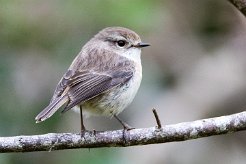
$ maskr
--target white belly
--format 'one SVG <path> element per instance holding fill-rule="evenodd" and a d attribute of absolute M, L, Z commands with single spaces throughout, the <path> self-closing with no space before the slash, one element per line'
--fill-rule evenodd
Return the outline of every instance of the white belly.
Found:
<path fill-rule="evenodd" d="M 108 92 L 96 97 L 82 104 L 83 111 L 83 115 L 84 114 L 88 116 L 93 115 L 99 115 L 113 117 L 111 116 L 116 115 L 123 111 L 133 100 L 140 86 L 140 85 L 142 78 L 142 73 L 141 69 L 137 70 L 131 80 L 126 84 L 125 85 L 114 88 L 109 91 Z"/>

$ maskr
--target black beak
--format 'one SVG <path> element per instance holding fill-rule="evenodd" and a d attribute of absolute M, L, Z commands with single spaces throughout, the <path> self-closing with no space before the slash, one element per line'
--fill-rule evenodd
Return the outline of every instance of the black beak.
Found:
<path fill-rule="evenodd" d="M 135 47 L 139 47 L 140 48 L 150 46 L 150 44 L 149 43 L 145 43 L 141 42 L 134 46 Z"/>

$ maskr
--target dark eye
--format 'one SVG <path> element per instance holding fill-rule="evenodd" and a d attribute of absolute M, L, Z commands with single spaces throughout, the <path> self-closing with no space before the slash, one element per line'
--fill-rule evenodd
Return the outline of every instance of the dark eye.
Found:
<path fill-rule="evenodd" d="M 122 40 L 118 40 L 120 41 L 117 41 L 117 45 L 120 47 L 124 47 L 126 45 L 126 41 Z"/>

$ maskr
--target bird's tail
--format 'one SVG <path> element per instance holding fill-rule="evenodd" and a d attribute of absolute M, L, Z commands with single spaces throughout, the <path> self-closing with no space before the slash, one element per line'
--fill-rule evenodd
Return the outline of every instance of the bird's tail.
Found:
<path fill-rule="evenodd" d="M 41 122 L 47 119 L 53 115 L 61 106 L 67 102 L 68 102 L 69 99 L 67 95 L 65 95 L 63 96 L 58 98 L 54 100 L 43 110 L 37 115 L 35 119 L 36 120 L 36 124 L 37 123 Z"/>

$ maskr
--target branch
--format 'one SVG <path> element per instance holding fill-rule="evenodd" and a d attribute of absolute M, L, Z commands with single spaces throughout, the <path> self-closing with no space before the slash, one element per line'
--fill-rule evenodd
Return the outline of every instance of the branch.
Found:
<path fill-rule="evenodd" d="M 239 131 L 246 130 L 246 111 L 240 113 L 224 116 L 194 121 L 192 122 L 187 122 L 171 125 L 167 125 L 160 128 L 156 127 L 139 129 L 135 129 L 128 131 L 119 130 L 99 132 L 91 131 L 85 133 L 84 137 L 81 138 L 80 134 L 64 133 L 52 133 L 40 135 L 24 136 L 4 137 L 0 137 L 0 153 L 15 152 L 49 151 L 66 149 L 85 148 L 108 147 L 122 147 L 138 145 L 142 145 L 182 141 L 217 135 L 235 132 Z"/>
<path fill-rule="evenodd" d="M 245 17 L 246 15 L 246 0 L 227 0 L 230 2 L 240 11 L 241 11 L 241 12 Z"/>

